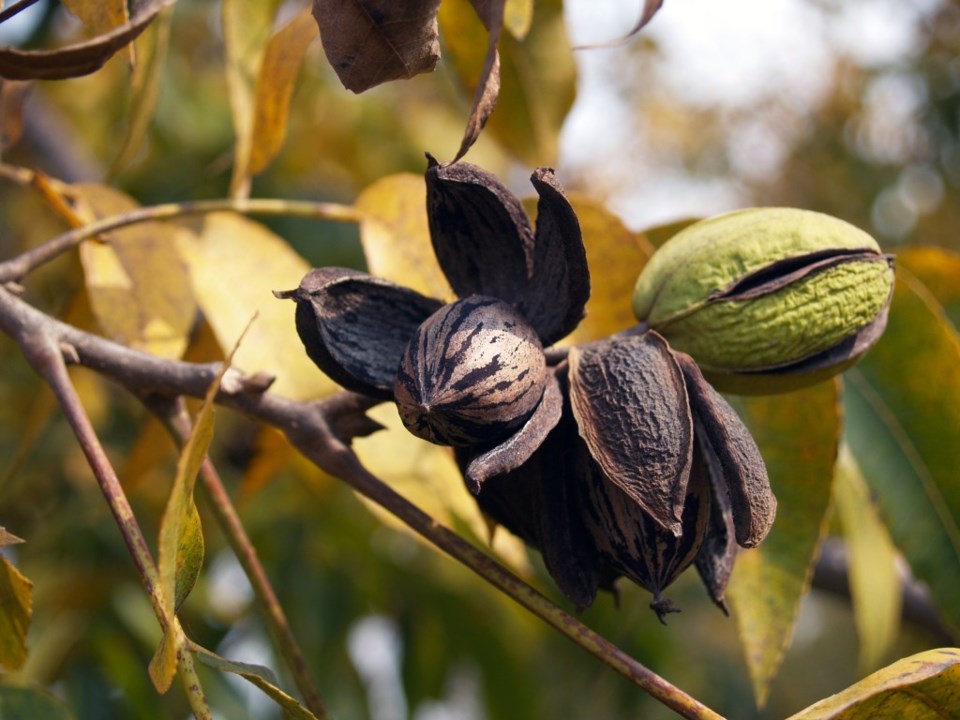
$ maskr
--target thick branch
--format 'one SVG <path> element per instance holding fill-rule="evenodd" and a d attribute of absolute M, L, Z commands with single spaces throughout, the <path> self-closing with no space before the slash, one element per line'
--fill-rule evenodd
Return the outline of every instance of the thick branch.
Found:
<path fill-rule="evenodd" d="M 268 393 L 250 394 L 221 391 L 216 401 L 283 430 L 295 446 L 323 470 L 346 481 L 353 488 L 389 511 L 433 544 L 462 563 L 629 680 L 684 717 L 716 720 L 722 717 L 654 673 L 556 605 L 504 567 L 443 526 L 368 472 L 346 444 L 351 436 L 376 429 L 372 423 L 356 420 L 357 415 L 376 402 L 348 392 L 314 403 L 297 402 Z M 0 293 L 0 329 L 18 339 L 28 332 L 39 331 L 68 345 L 73 360 L 93 369 L 136 392 L 202 397 L 216 374 L 218 364 L 197 364 L 163 360 L 119 345 L 55 320 L 3 289 Z"/>

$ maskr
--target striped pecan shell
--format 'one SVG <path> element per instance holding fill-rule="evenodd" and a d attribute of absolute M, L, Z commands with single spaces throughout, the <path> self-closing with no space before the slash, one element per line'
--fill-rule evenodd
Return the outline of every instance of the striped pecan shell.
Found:
<path fill-rule="evenodd" d="M 402 357 L 394 389 L 394 393 L 402 421 L 411 433 L 434 443 L 457 446 L 493 444 L 506 438 L 525 423 L 540 403 L 547 377 L 546 362 L 537 333 L 511 305 L 491 297 L 475 295 L 443 307 L 428 318 L 416 329 Z"/>

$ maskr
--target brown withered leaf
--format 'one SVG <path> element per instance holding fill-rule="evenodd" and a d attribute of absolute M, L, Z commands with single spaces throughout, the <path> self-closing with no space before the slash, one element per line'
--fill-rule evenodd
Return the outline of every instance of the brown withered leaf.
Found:
<path fill-rule="evenodd" d="M 440 57 L 437 17 L 440 0 L 415 0 L 399 3 L 388 0 L 313 0 L 313 13 L 320 30 L 322 44 L 328 60 L 341 81 L 348 90 L 358 93 L 390 80 L 410 78 L 418 74 L 432 71 Z"/>
<path fill-rule="evenodd" d="M 654 332 L 641 334 L 570 349 L 570 399 L 580 433 L 604 475 L 647 513 L 663 528 L 678 536 L 682 533 L 681 521 L 692 460 L 693 424 L 683 375 L 667 343 Z"/>
<path fill-rule="evenodd" d="M 770 486 L 765 464 L 755 441 L 747 428 L 727 402 L 707 383 L 695 362 L 687 355 L 676 351 L 675 356 L 682 369 L 686 382 L 696 426 L 697 436 L 709 465 L 713 482 L 720 492 L 725 487 L 731 502 L 737 543 L 744 547 L 755 547 L 767 534 L 774 521 L 777 503 Z"/>
<path fill-rule="evenodd" d="M 30 81 L 0 80 L 0 152 L 14 145 L 19 139 L 22 133 L 24 120 L 24 108 L 26 99 L 32 86 Z"/>
<path fill-rule="evenodd" d="M 574 48 L 575 50 L 594 49 L 617 46 L 626 42 L 637 34 L 652 20 L 654 16 L 661 8 L 663 4 L 663 0 L 643 0 L 640 14 L 635 24 L 624 36 L 605 42 L 592 43 Z"/>
<path fill-rule="evenodd" d="M 408 341 L 421 322 L 442 306 L 439 302 L 408 289 L 358 271 L 342 268 L 326 267 L 309 271 L 296 290 L 275 292 L 276 297 L 294 299 L 297 304 L 295 316 L 297 331 L 311 360 L 334 380 L 346 388 L 386 399 L 392 399 L 397 370 Z"/>
<path fill-rule="evenodd" d="M 11 79 L 42 79 L 51 80 L 82 76 L 96 71 L 119 50 L 134 40 L 150 23 L 162 9 L 172 4 L 176 0 L 146 0 L 136 8 L 129 22 L 89 41 L 68 46 L 54 50 L 18 50 L 8 47 L 0 48 L 0 77 Z"/>
<path fill-rule="evenodd" d="M 474 99 L 463 138 L 459 149 L 452 162 L 456 162 L 463 157 L 476 141 L 495 107 L 500 89 L 500 60 L 497 48 L 503 24 L 504 12 L 504 0 L 471 0 L 472 5 L 483 23 L 489 35 L 488 46 L 480 79 L 474 92 Z"/>
<path fill-rule="evenodd" d="M 101 35 L 127 23 L 130 19 L 128 5 L 126 0 L 62 0 L 63 3 L 72 14 L 76 16 L 93 35 Z M 128 62 L 132 67 L 135 60 L 134 47 L 131 42 L 126 49 Z"/>

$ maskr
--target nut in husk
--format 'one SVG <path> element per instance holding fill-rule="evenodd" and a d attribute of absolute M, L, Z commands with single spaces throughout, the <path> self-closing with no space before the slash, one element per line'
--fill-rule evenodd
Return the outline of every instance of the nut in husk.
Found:
<path fill-rule="evenodd" d="M 441 308 L 420 325 L 411 339 L 401 360 L 394 391 L 401 418 L 408 431 L 434 443 L 458 446 L 487 445 L 504 439 L 523 425 L 540 403 L 547 378 L 546 362 L 538 335 L 512 306 L 496 298 L 474 295 Z"/>
<path fill-rule="evenodd" d="M 634 291 L 633 308 L 636 316 L 665 337 L 673 348 L 691 354 L 712 384 L 725 392 L 766 393 L 792 390 L 826 378 L 849 366 L 879 338 L 885 326 L 894 278 L 892 257 L 883 254 L 872 236 L 841 220 L 816 212 L 787 208 L 759 208 L 737 211 L 696 223 L 682 230 L 659 249 L 641 273 Z"/>

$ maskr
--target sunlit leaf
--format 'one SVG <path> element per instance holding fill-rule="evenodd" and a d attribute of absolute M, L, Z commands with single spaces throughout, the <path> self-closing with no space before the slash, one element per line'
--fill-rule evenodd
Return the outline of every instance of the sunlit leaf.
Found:
<path fill-rule="evenodd" d="M 235 357 L 235 365 L 246 372 L 266 371 L 277 377 L 271 389 L 284 396 L 296 399 L 315 398 L 334 391 L 337 386 L 318 370 L 304 352 L 295 328 L 293 303 L 276 300 L 271 291 L 295 288 L 309 269 L 308 265 L 285 241 L 258 223 L 230 213 L 214 213 L 188 225 L 195 232 L 178 235 L 178 246 L 188 265 L 194 294 L 222 348 L 229 348 L 255 314 L 257 319 Z"/>
<path fill-rule="evenodd" d="M 230 192 L 233 197 L 245 196 L 249 193 L 250 163 L 252 157 L 255 116 L 255 90 L 266 45 L 272 33 L 274 17 L 280 0 L 261 0 L 255 3 L 244 0 L 224 0 L 222 7 L 222 24 L 226 57 L 225 70 L 235 134 L 234 161 Z"/>
<path fill-rule="evenodd" d="M 529 31 L 533 20 L 534 8 L 534 0 L 507 0 L 504 4 L 504 9 L 503 26 L 513 37 L 519 40 L 523 39 Z"/>
<path fill-rule="evenodd" d="M 437 262 L 430 239 L 426 210 L 426 194 L 423 176 L 412 174 L 396 174 L 379 179 L 361 192 L 354 205 L 365 216 L 360 225 L 360 237 L 369 272 L 391 280 L 429 296 L 447 300 L 452 299 L 453 293 Z"/>
<path fill-rule="evenodd" d="M 902 588 L 896 565 L 896 551 L 889 534 L 870 497 L 869 491 L 849 450 L 843 446 L 837 464 L 834 492 L 834 499 L 846 543 L 849 572 L 850 590 L 860 646 L 860 668 L 870 670 L 878 667 L 891 650 L 899 632 Z"/>
<path fill-rule="evenodd" d="M 357 93 L 391 80 L 407 78 L 433 70 L 440 56 L 436 16 L 440 0 L 411 0 L 401 3 L 378 0 L 313 0 L 313 13 L 320 30 L 323 47 L 329 62 L 346 88 Z"/>
<path fill-rule="evenodd" d="M 943 308 L 955 328 L 960 328 L 960 254 L 935 246 L 917 246 L 904 249 L 896 254 L 896 266 L 906 268 L 915 278 L 921 282 Z"/>
<path fill-rule="evenodd" d="M 960 716 L 960 649 L 946 648 L 923 652 L 901 660 L 871 675 L 841 692 L 823 700 L 792 716 L 788 720 L 885 720 L 954 718 Z"/>
<path fill-rule="evenodd" d="M 194 587 L 204 560 L 204 542 L 201 523 L 194 497 L 196 479 L 213 438 L 215 415 L 214 399 L 239 345 L 239 339 L 206 393 L 193 425 L 190 435 L 181 451 L 173 485 L 161 522 L 158 546 L 159 593 L 164 614 L 168 622 L 162 641 L 149 667 L 150 677 L 161 694 L 168 689 L 176 671 L 178 646 L 183 642 L 183 636 L 176 623 L 175 613 Z"/>
<path fill-rule="evenodd" d="M 576 70 L 566 33 L 560 0 L 542 0 L 536 3 L 532 27 L 522 42 L 508 34 L 500 38 L 500 87 L 497 111 L 491 115 L 485 130 L 529 166 L 551 165 L 556 162 L 559 130 L 575 98 Z M 467 2 L 450 2 L 441 3 L 439 19 L 447 57 L 451 60 L 463 87 L 470 97 L 474 96 L 483 77 L 489 37 Z"/>
<path fill-rule="evenodd" d="M 931 293 L 903 268 L 899 268 L 886 333 L 856 367 L 846 373 L 846 438 L 868 483 L 876 495 L 896 546 L 904 553 L 915 575 L 927 583 L 948 625 L 960 629 L 960 484 L 956 480 L 960 461 L 960 340 Z"/>
<path fill-rule="evenodd" d="M 572 192 L 568 198 L 575 211 L 581 227 L 591 278 L 591 293 L 586 308 L 586 316 L 568 338 L 568 342 L 585 343 L 605 337 L 637 324 L 630 304 L 636 280 L 651 252 L 641 238 L 628 230 L 619 218 L 595 200 Z M 526 205 L 529 211 L 534 205 L 527 201 Z"/>
<path fill-rule="evenodd" d="M 463 138 L 459 149 L 453 160 L 455 162 L 464 156 L 476 141 L 491 115 L 496 105 L 500 89 L 500 60 L 497 48 L 503 24 L 504 0 L 470 0 L 488 34 L 487 47 L 482 69 L 474 91 L 474 97 Z"/>
<path fill-rule="evenodd" d="M 11 79 L 62 79 L 89 74 L 99 69 L 111 56 L 134 40 L 163 8 L 172 4 L 176 0 L 147 0 L 137 5 L 129 22 L 89 41 L 53 50 L 18 50 L 7 47 L 0 48 L 0 77 Z"/>
<path fill-rule="evenodd" d="M 150 125 L 158 97 L 170 42 L 170 33 L 172 21 L 172 8 L 158 14 L 150 33 L 146 33 L 137 41 L 138 51 L 147 59 L 137 64 L 132 81 L 131 115 L 126 133 L 110 169 L 110 176 L 114 177 L 133 160 L 134 156 L 139 152 Z"/>
<path fill-rule="evenodd" d="M 833 472 L 840 432 L 837 383 L 827 382 L 788 394 L 768 397 L 734 398 L 731 402 L 754 436 L 767 466 L 772 488 L 778 499 L 777 518 L 768 536 L 758 548 L 743 551 L 738 555 L 728 594 L 736 619 L 757 701 L 763 706 L 786 649 L 790 643 L 802 596 L 809 588 L 810 570 L 824 529 L 830 503 Z"/>
<path fill-rule="evenodd" d="M 27 658 L 26 637 L 32 615 L 32 595 L 33 583 L 23 575 L 4 557 L 0 556 L 0 667 L 7 671 L 17 670 Z"/>
<path fill-rule="evenodd" d="M 176 224 L 153 222 L 133 225 L 110 233 L 108 245 L 91 240 L 80 245 L 80 254 L 90 306 L 98 323 L 109 337 L 130 346 L 161 357 L 176 359 L 182 355 L 195 319 L 197 306 L 192 294 L 186 291 L 188 277 L 187 269 L 178 252 L 175 238 L 181 230 Z M 82 203 L 76 210 L 88 221 L 133 210 L 138 207 L 135 201 L 118 191 L 102 185 L 87 184 L 73 186 Z"/>
<path fill-rule="evenodd" d="M 260 68 L 255 89 L 252 145 L 248 171 L 252 176 L 264 170 L 281 148 L 286 134 L 288 115 L 296 77 L 308 49 L 317 35 L 316 25 L 307 10 L 296 16 L 273 35 L 267 43 Z"/>
<path fill-rule="evenodd" d="M 0 718 L 7 720 L 73 720 L 74 717 L 66 705 L 55 696 L 40 688 L 5 685 L 0 685 Z"/>
<path fill-rule="evenodd" d="M 283 709 L 285 716 L 291 720 L 316 720 L 316 716 L 294 698 L 279 688 L 275 674 L 268 668 L 263 666 L 229 660 L 201 647 L 193 646 L 191 649 L 198 660 L 207 666 L 223 672 L 228 672 L 241 676 L 264 692 Z"/>
<path fill-rule="evenodd" d="M 92 34 L 97 35 L 107 34 L 113 30 L 126 24 L 130 19 L 126 0 L 63 0 L 63 3 L 70 12 L 75 15 Z M 127 44 L 128 60 L 132 66 L 134 61 L 133 44 Z"/>
<path fill-rule="evenodd" d="M 367 437 L 354 439 L 353 447 L 361 461 L 371 472 L 439 522 L 450 527 L 469 530 L 476 538 L 485 539 L 489 537 L 489 529 L 476 504 L 466 487 L 449 448 L 438 446 L 414 437 L 402 426 L 395 404 L 385 404 L 376 407 L 366 414 L 387 428 Z M 518 539 L 507 533 L 496 533 L 494 547 L 504 560 L 521 571 L 527 568 L 526 555 Z M 361 496 L 361 500 L 381 522 L 391 527 L 409 532 L 408 528 L 384 509 Z"/>

